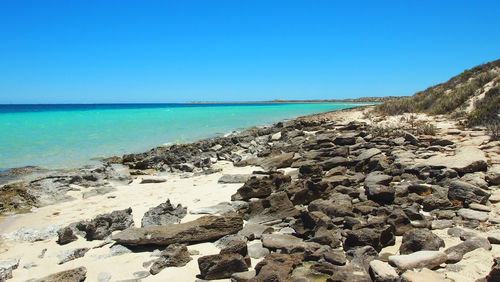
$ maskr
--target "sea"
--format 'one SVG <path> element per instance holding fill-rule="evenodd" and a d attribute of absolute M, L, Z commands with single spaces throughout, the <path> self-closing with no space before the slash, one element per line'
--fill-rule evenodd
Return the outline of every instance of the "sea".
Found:
<path fill-rule="evenodd" d="M 143 152 L 160 145 L 190 142 L 206 138 L 226 135 L 232 132 L 239 131 L 255 126 L 261 126 L 292 119 L 301 116 L 359 106 L 359 104 L 339 103 L 284 103 L 206 104 L 186 103 L 170 104 L 54 104 L 32 105 L 0 105 L 0 171 L 27 166 L 34 166 L 50 169 L 63 169 L 80 167 L 98 162 L 100 159 L 112 156 L 120 156 L 126 153 L 134 153 Z"/>

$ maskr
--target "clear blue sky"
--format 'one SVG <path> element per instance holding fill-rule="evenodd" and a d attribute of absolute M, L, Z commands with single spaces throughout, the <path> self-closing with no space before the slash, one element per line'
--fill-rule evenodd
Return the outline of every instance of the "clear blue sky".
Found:
<path fill-rule="evenodd" d="M 133 102 L 232 101 L 283 99 L 315 99 L 352 98 L 365 96 L 408 95 L 443 81 L 473 66 L 500 58 L 500 1 L 237 1 L 188 1 L 96 1 L 0 0 L 0 103 L 78 103 Z"/>

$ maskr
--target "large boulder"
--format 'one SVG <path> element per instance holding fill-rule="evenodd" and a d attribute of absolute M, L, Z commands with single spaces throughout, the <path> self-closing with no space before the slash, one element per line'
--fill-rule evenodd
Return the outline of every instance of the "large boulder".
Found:
<path fill-rule="evenodd" d="M 404 233 L 401 246 L 400 247 L 400 254 L 409 254 L 417 251 L 426 250 L 438 250 L 440 248 L 445 246 L 444 240 L 439 237 L 427 229 L 413 229 Z"/>
<path fill-rule="evenodd" d="M 167 226 L 155 226 L 139 228 L 130 228 L 117 234 L 112 237 L 117 243 L 125 245 L 168 245 L 176 243 L 192 243 L 214 241 L 226 235 L 236 233 L 242 229 L 243 225 L 243 221 L 241 217 L 233 216 L 204 216 L 193 221 Z"/>
<path fill-rule="evenodd" d="M 167 201 L 155 207 L 149 209 L 144 215 L 141 221 L 141 227 L 156 226 L 160 226 L 164 225 L 166 226 L 174 224 L 179 223 L 184 216 L 185 216 L 187 212 L 187 208 L 179 204 L 175 207 L 171 204 L 168 198 Z"/>

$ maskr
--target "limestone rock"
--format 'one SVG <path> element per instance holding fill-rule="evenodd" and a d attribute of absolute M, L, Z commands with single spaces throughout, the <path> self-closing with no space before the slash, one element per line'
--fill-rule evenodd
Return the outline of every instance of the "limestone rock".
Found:
<path fill-rule="evenodd" d="M 66 227 L 57 231 L 58 237 L 57 243 L 61 245 L 67 244 L 71 242 L 76 241 L 78 238 L 74 233 L 72 229 L 68 227 Z"/>
<path fill-rule="evenodd" d="M 58 256 L 59 261 L 58 264 L 62 264 L 67 262 L 84 256 L 85 254 L 89 249 L 90 248 L 74 248 L 76 249 L 72 249 L 61 252 Z"/>
<path fill-rule="evenodd" d="M 389 282 L 392 281 L 396 281 L 399 276 L 392 266 L 391 268 L 391 266 L 387 263 L 379 260 L 372 260 L 369 264 L 370 268 L 370 272 L 372 275 L 375 281 L 385 281 Z"/>
<path fill-rule="evenodd" d="M 419 251 L 414 253 L 406 255 L 399 255 L 389 256 L 389 262 L 397 267 L 402 271 L 410 269 L 419 268 L 427 268 L 431 269 L 447 261 L 447 255 L 440 251 Z"/>
<path fill-rule="evenodd" d="M 141 221 L 141 227 L 158 226 L 166 226 L 174 224 L 179 223 L 184 216 L 185 216 L 187 212 L 187 208 L 179 204 L 175 207 L 171 204 L 168 198 L 166 202 L 159 205 L 148 210 L 144 215 Z"/>
<path fill-rule="evenodd" d="M 87 269 L 84 267 L 79 267 L 77 268 L 63 271 L 52 274 L 42 278 L 31 281 L 29 282 L 81 282 L 85 281 L 87 272 Z"/>
<path fill-rule="evenodd" d="M 154 261 L 150 269 L 151 274 L 155 275 L 165 268 L 174 266 L 175 267 L 180 267 L 184 266 L 192 259 L 185 245 L 171 244 L 164 250 L 160 253 L 160 257 Z"/>
<path fill-rule="evenodd" d="M 119 233 L 113 236 L 112 239 L 121 244 L 126 245 L 167 245 L 177 243 L 191 243 L 213 241 L 226 235 L 235 233 L 242 229 L 243 221 L 240 217 L 232 216 L 224 217 L 220 216 L 205 216 L 193 221 L 167 226 L 155 226 L 139 228 L 130 228 Z"/>

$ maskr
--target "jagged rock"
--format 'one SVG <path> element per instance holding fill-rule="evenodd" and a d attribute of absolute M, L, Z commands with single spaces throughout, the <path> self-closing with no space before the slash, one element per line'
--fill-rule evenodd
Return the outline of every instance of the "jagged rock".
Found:
<path fill-rule="evenodd" d="M 129 253 L 132 253 L 132 251 L 124 246 L 116 244 L 111 247 L 110 246 L 109 252 L 109 256 L 116 256 Z"/>
<path fill-rule="evenodd" d="M 215 242 L 215 246 L 220 249 L 225 249 L 237 245 L 241 243 L 247 243 L 246 239 L 242 236 L 238 234 L 230 234 L 225 236 L 224 236 L 219 239 Z"/>
<path fill-rule="evenodd" d="M 261 198 L 266 197 L 277 190 L 283 185 L 291 181 L 291 176 L 275 173 L 277 174 L 271 174 L 270 176 L 262 178 L 253 177 L 248 180 L 242 187 L 237 190 L 236 194 L 232 195 L 231 199 L 232 201 L 241 200 L 246 200 L 252 198 Z"/>
<path fill-rule="evenodd" d="M 263 258 L 269 254 L 269 249 L 263 247 L 263 244 L 260 242 L 256 242 L 258 243 L 253 243 L 252 245 L 248 246 L 248 253 L 251 258 L 258 259 Z"/>
<path fill-rule="evenodd" d="M 113 236 L 112 239 L 121 244 L 126 245 L 167 245 L 177 243 L 188 243 L 203 242 L 215 240 L 229 234 L 237 233 L 243 226 L 243 221 L 240 217 L 232 216 L 223 217 L 221 216 L 205 216 L 193 221 L 167 226 L 155 226 L 140 228 L 130 228 L 119 233 Z"/>
<path fill-rule="evenodd" d="M 424 197 L 422 204 L 424 212 L 425 211 L 432 211 L 436 209 L 441 209 L 448 208 L 452 206 L 452 203 L 444 196 L 433 194 L 431 194 Z"/>
<path fill-rule="evenodd" d="M 230 184 L 231 183 L 244 183 L 249 180 L 252 176 L 251 174 L 224 174 L 220 179 L 219 177 L 218 183 Z"/>
<path fill-rule="evenodd" d="M 158 226 L 166 226 L 174 224 L 179 223 L 183 217 L 187 214 L 187 208 L 179 204 L 175 207 L 171 204 L 168 198 L 166 202 L 159 205 L 148 210 L 144 215 L 141 221 L 141 227 Z"/>
<path fill-rule="evenodd" d="M 222 254 L 205 256 L 198 258 L 198 264 L 202 278 L 209 280 L 219 279 L 230 278 L 233 273 L 248 271 L 248 267 L 244 258 L 242 255 L 235 253 L 229 254 Z"/>
<path fill-rule="evenodd" d="M 297 216 L 299 212 L 294 206 L 287 196 L 286 192 L 282 191 L 271 194 L 267 198 L 254 201 L 250 202 L 248 212 L 245 216 L 250 224 L 268 222 L 274 220 Z"/>
<path fill-rule="evenodd" d="M 69 228 L 73 229 L 73 232 L 82 234 L 88 240 L 102 240 L 109 236 L 113 231 L 122 230 L 126 229 L 134 225 L 132 214 L 132 208 L 127 209 L 114 211 L 108 214 L 102 214 L 97 216 L 93 219 L 89 221 L 83 221 L 75 223 L 70 224 Z"/>
<path fill-rule="evenodd" d="M 463 242 L 449 248 L 444 251 L 447 256 L 447 263 L 456 263 L 463 259 L 463 255 L 476 249 L 481 247 L 487 250 L 491 250 L 491 246 L 487 239 L 482 237 L 477 236 L 473 236 Z"/>
<path fill-rule="evenodd" d="M 64 251 L 58 255 L 59 262 L 58 263 L 58 264 L 62 264 L 67 262 L 84 256 L 87 251 L 88 253 L 89 248 L 74 248 L 76 249 L 72 249 Z"/>
<path fill-rule="evenodd" d="M 406 255 L 399 255 L 389 256 L 388 260 L 391 264 L 396 266 L 399 269 L 403 271 L 405 270 L 417 268 L 427 268 L 431 269 L 443 263 L 447 260 L 447 255 L 440 251 L 419 251 L 414 253 Z"/>
<path fill-rule="evenodd" d="M 2 238 L 5 240 L 24 241 L 32 242 L 49 240 L 57 236 L 57 233 L 61 227 L 54 225 L 50 225 L 41 228 L 23 227 L 15 231 L 10 233 L 2 234 Z"/>
<path fill-rule="evenodd" d="M 260 165 L 264 170 L 269 170 L 283 168 L 290 167 L 293 162 L 294 153 L 292 152 L 290 153 L 284 153 L 273 157 L 265 158 L 256 165 Z"/>
<path fill-rule="evenodd" d="M 380 251 L 384 247 L 394 243 L 394 234 L 392 228 L 384 229 L 379 230 L 370 228 L 363 228 L 351 231 L 346 231 L 347 235 L 343 246 L 345 251 L 356 247 L 367 246 L 372 246 L 375 250 Z"/>
<path fill-rule="evenodd" d="M 396 281 L 400 277 L 399 276 L 392 266 L 391 268 L 391 266 L 387 263 L 379 260 L 374 260 L 369 263 L 370 269 L 370 273 L 374 281 L 382 281 L 387 282 Z"/>
<path fill-rule="evenodd" d="M 457 214 L 465 219 L 470 220 L 477 220 L 481 222 L 487 221 L 488 219 L 488 213 L 474 210 L 470 209 L 464 209 L 466 208 L 458 210 Z"/>
<path fill-rule="evenodd" d="M 444 240 L 437 236 L 427 229 L 413 229 L 404 233 L 401 246 L 399 250 L 400 254 L 409 254 L 417 251 L 426 250 L 438 250 L 440 248 L 445 246 Z"/>
<path fill-rule="evenodd" d="M 39 279 L 31 280 L 29 281 L 32 282 L 81 282 L 85 281 L 87 272 L 87 269 L 84 267 L 80 267 L 72 269 L 63 271 L 55 273 Z"/>
<path fill-rule="evenodd" d="M 57 243 L 61 245 L 67 244 L 71 242 L 76 241 L 78 238 L 74 233 L 72 229 L 68 227 L 65 227 L 57 231 L 58 237 Z"/>
<path fill-rule="evenodd" d="M 173 266 L 176 267 L 181 267 L 186 265 L 193 258 L 191 258 L 186 246 L 177 244 L 173 244 L 165 248 L 160 254 L 159 258 L 153 262 L 153 264 L 150 269 L 151 274 L 155 275 L 165 268 Z"/>
<path fill-rule="evenodd" d="M 23 183 L 13 183 L 11 184 L 7 184 L 1 187 L 0 188 L 0 214 L 11 213 L 21 213 L 30 211 L 32 207 L 38 206 L 38 201 L 27 189 Z"/>
<path fill-rule="evenodd" d="M 140 184 L 148 184 L 163 183 L 167 181 L 165 178 L 142 178 Z"/>
<path fill-rule="evenodd" d="M 255 266 L 255 270 L 257 275 L 253 278 L 248 281 L 250 282 L 278 281 L 292 281 L 291 274 L 293 269 L 302 263 L 303 255 L 299 253 L 289 254 L 271 253 L 270 255 L 266 256 L 266 258 L 260 262 Z"/>
<path fill-rule="evenodd" d="M 12 272 L 14 270 L 18 268 L 19 264 L 20 258 L 15 258 L 7 261 L 2 261 L 0 264 L 0 281 L 4 281 L 13 277 Z"/>
<path fill-rule="evenodd" d="M 466 207 L 472 203 L 477 203 L 484 204 L 489 198 L 490 194 L 482 189 L 469 183 L 458 180 L 453 180 L 448 185 L 448 197 L 450 201 L 457 201 L 461 203 Z"/>

